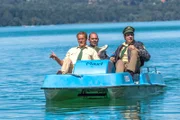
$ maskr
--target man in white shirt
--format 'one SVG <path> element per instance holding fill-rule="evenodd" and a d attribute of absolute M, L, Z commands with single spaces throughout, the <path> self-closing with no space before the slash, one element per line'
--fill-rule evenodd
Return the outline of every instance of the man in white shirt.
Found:
<path fill-rule="evenodd" d="M 75 63 L 76 63 L 77 60 L 96 60 L 101 59 L 98 56 L 97 52 L 92 48 L 90 47 L 86 44 L 87 40 L 87 34 L 84 32 L 80 32 L 76 35 L 79 46 L 71 48 L 67 53 L 65 58 L 63 59 L 65 60 L 61 60 L 55 55 L 57 54 L 53 53 L 50 56 L 50 58 L 52 58 L 57 61 L 57 63 L 61 65 L 62 66 L 61 70 L 58 71 L 57 74 L 63 74 L 72 73 L 73 68 Z"/>

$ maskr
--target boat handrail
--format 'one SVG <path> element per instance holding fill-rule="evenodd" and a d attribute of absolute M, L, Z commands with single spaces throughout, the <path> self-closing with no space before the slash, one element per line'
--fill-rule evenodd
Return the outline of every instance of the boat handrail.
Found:
<path fill-rule="evenodd" d="M 160 74 L 159 70 L 158 72 L 156 66 L 146 66 L 141 68 L 141 73 L 155 73 Z M 146 69 L 146 71 L 143 71 L 143 69 Z"/>

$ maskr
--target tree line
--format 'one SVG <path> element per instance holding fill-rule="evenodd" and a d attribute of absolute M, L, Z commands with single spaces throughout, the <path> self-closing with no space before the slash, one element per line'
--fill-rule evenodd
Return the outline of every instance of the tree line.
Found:
<path fill-rule="evenodd" d="M 180 20 L 180 13 L 179 9 L 180 1 L 178 0 L 164 0 L 164 2 L 161 0 L 1 0 L 0 9 L 0 26 L 11 26 L 34 25 L 41 25 L 60 24 L 83 23 L 91 23 L 114 22 L 127 22 L 148 21 L 163 21 L 176 20 Z"/>

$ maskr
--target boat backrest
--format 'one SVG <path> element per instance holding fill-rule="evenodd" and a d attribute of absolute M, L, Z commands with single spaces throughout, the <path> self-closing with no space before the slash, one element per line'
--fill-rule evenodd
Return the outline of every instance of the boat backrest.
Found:
<path fill-rule="evenodd" d="M 152 85 L 157 84 L 162 84 L 160 85 L 164 84 L 165 85 L 162 75 L 157 73 L 144 73 L 140 74 L 140 82 L 139 80 L 140 84 L 154 84 Z"/>
<path fill-rule="evenodd" d="M 75 65 L 73 70 L 73 74 L 91 74 L 106 73 L 113 73 L 115 72 L 115 68 L 113 63 L 111 61 L 107 60 L 80 60 L 82 61 L 77 61 Z"/>

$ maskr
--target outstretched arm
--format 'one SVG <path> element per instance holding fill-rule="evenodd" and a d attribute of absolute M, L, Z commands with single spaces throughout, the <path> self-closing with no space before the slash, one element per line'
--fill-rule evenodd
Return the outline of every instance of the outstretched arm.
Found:
<path fill-rule="evenodd" d="M 63 60 L 59 59 L 53 51 L 50 56 L 50 58 L 54 59 L 61 67 L 63 64 Z"/>

